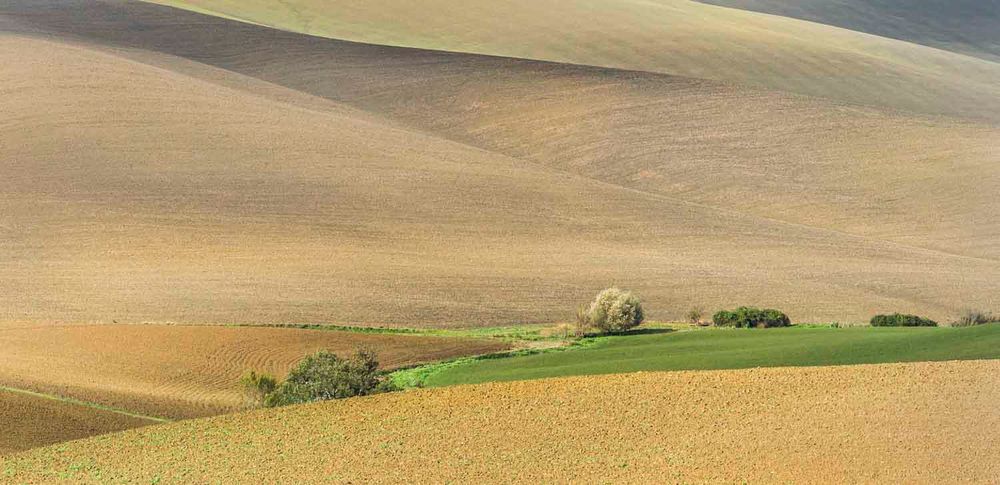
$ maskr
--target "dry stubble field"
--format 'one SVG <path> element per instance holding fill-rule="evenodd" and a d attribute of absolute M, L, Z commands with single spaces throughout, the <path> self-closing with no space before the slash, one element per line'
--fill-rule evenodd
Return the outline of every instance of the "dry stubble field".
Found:
<path fill-rule="evenodd" d="M 239 409 L 244 402 L 236 381 L 247 369 L 256 369 L 282 376 L 304 355 L 325 349 L 346 355 L 362 344 L 378 351 L 382 366 L 391 368 L 501 350 L 507 345 L 498 341 L 280 328 L 143 325 L 85 325 L 74 326 L 0 327 L 0 383 L 13 387 L 34 390 L 102 404 L 134 412 L 171 418 L 186 418 L 212 415 Z"/>
<path fill-rule="evenodd" d="M 1000 475 L 1000 437 L 994 431 L 1000 428 L 1000 361 L 979 361 L 633 374 L 502 383 L 423 390 L 188 421 L 130 431 L 32 451 L 0 461 L 0 468 L 14 481 L 49 481 L 59 477 L 72 482 L 125 481 L 251 482 L 265 476 L 277 482 L 511 482 L 576 482 L 600 477 L 610 482 L 811 482 L 834 483 L 889 482 L 988 482 Z"/>

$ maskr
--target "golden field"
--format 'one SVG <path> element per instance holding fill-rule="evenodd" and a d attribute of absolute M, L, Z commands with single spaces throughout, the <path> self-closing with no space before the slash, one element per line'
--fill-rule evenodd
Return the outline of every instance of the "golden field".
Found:
<path fill-rule="evenodd" d="M 982 361 L 630 374 L 440 388 L 245 413 L 139 429 L 31 451 L 0 460 L 0 467 L 13 482 L 237 482 L 262 480 L 277 483 L 327 482 L 408 483 L 474 482 L 479 483 L 608 481 L 612 482 L 891 483 L 990 482 L 999 475 L 1000 417 L 1000 361 Z"/>
<path fill-rule="evenodd" d="M 0 126 L 2 159 L 0 320 L 11 322 L 179 322 L 346 323 L 431 326 L 469 326 L 561 320 L 601 288 L 615 283 L 635 289 L 646 301 L 651 319 L 677 319 L 694 304 L 711 309 L 750 303 L 783 308 L 797 321 L 865 321 L 875 312 L 910 311 L 945 320 L 967 306 L 991 308 L 1000 279 L 998 201 L 989 188 L 1000 182 L 996 126 L 954 118 L 929 117 L 659 74 L 367 45 L 304 36 L 138 2 L 50 2 L 51 9 L 18 0 L 0 11 L 0 51 L 7 122 Z"/>
<path fill-rule="evenodd" d="M 982 324 L 1000 307 L 1000 43 L 990 2 L 919 0 L 621 0 L 449 2 L 442 0 L 5 0 L 0 3 L 0 422 L 0 483 L 632 482 L 982 483 L 1000 477 L 1000 363 L 995 358 L 998 327 L 849 329 L 880 313 L 909 312 L 948 324 L 962 313 Z M 325 349 L 343 355 L 370 346 L 386 371 L 431 363 L 386 377 L 413 386 L 627 371 L 657 371 L 443 387 L 252 411 L 238 380 L 250 368 L 282 377 L 304 356 Z M 611 285 L 635 291 L 651 324 L 625 335 L 573 337 L 574 310 Z M 717 310 L 744 305 L 784 310 L 798 326 L 786 329 L 697 329 Z M 337 394 L 365 394 L 381 377 L 337 386 Z M 329 391 L 292 381 L 290 394 L 330 397 Z M 663 372 L 667 370 L 780 365 L 829 366 Z M 464 358 L 518 348 L 507 360 Z"/>

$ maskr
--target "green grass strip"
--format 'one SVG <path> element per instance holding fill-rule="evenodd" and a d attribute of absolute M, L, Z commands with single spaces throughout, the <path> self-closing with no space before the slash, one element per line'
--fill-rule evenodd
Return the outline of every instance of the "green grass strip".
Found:
<path fill-rule="evenodd" d="M 574 341 L 565 346 L 545 348 L 529 348 L 464 357 L 433 363 L 398 369 L 388 374 L 390 380 L 398 387 L 402 389 L 420 388 L 425 386 L 428 381 L 436 375 L 453 368 L 468 365 L 480 361 L 511 358 L 550 353 L 584 349 L 595 345 L 606 337 L 589 337 Z"/>
<path fill-rule="evenodd" d="M 505 359 L 467 359 L 428 373 L 420 382 L 429 387 L 487 382 L 646 371 L 729 369 L 760 367 L 845 365 L 925 361 L 989 359 L 1000 359 L 1000 324 L 963 328 L 799 328 L 761 329 L 712 329 L 613 336 L 600 339 L 584 349 L 574 352 L 527 354 Z"/>
<path fill-rule="evenodd" d="M 76 405 L 127 416 L 162 423 L 172 422 L 172 420 L 165 418 L 134 413 L 129 411 L 100 404 L 76 399 L 68 397 L 44 393 L 5 386 L 0 386 L 0 391 L 14 393 Z"/>

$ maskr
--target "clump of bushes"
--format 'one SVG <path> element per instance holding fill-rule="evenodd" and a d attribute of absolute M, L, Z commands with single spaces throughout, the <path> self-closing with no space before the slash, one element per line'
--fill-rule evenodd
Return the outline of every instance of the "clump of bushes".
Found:
<path fill-rule="evenodd" d="M 693 307 L 686 315 L 689 322 L 694 325 L 702 325 L 702 319 L 704 316 L 704 309 L 700 307 Z"/>
<path fill-rule="evenodd" d="M 640 299 L 631 292 L 615 288 L 609 288 L 600 292 L 589 306 L 578 310 L 576 321 L 581 334 L 588 328 L 594 328 L 603 333 L 615 333 L 627 331 L 641 324 L 645 318 L 643 308 Z"/>
<path fill-rule="evenodd" d="M 247 407 L 259 407 L 263 405 L 268 395 L 274 392 L 277 387 L 278 383 L 277 379 L 272 375 L 251 370 L 241 376 L 240 383 L 246 398 Z"/>
<path fill-rule="evenodd" d="M 874 327 L 936 327 L 938 324 L 934 321 L 929 319 L 914 315 L 894 313 L 895 314 L 883 314 L 874 316 L 870 321 L 870 325 Z"/>
<path fill-rule="evenodd" d="M 755 328 L 786 327 L 791 325 L 791 321 L 787 315 L 780 311 L 772 309 L 762 309 L 751 307 L 740 307 L 734 310 L 723 310 L 718 312 L 713 315 L 713 322 L 716 326 L 744 328 Z"/>
<path fill-rule="evenodd" d="M 1000 323 L 1000 316 L 993 315 L 992 313 L 978 310 L 967 310 L 955 321 L 950 325 L 954 327 L 964 327 L 994 323 Z"/>
<path fill-rule="evenodd" d="M 375 352 L 366 348 L 360 348 L 351 358 L 344 359 L 329 351 L 321 351 L 303 358 L 289 373 L 286 379 L 279 383 L 271 376 L 254 372 L 247 373 L 241 381 L 247 393 L 259 406 L 272 407 L 374 394 L 398 390 L 379 370 L 379 366 Z"/>

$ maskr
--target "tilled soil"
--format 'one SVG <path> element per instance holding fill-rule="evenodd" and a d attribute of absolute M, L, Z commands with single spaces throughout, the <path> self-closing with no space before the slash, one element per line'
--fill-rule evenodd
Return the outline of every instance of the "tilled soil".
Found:
<path fill-rule="evenodd" d="M 989 306 L 1000 282 L 1000 199 L 984 187 L 1000 186 L 996 126 L 894 113 L 699 80 L 630 71 L 358 44 L 295 34 L 139 2 L 83 0 L 5 0 L 0 8 L 0 175 L 0 322 L 180 322 L 321 323 L 467 327 L 558 321 L 612 282 L 622 284 L 643 297 L 650 319 L 679 319 L 693 304 L 712 310 L 751 304 L 780 308 L 797 321 L 867 321 L 873 313 L 902 311 L 945 320 L 968 306 Z M 765 72 L 801 63 L 846 74 L 846 67 L 811 50 L 782 59 L 769 47 Z M 522 29 L 566 10 L 519 0 L 524 22 L 503 22 L 533 36 L 551 29 Z M 420 1 L 417 24 L 477 25 L 455 20 L 456 8 L 429 9 Z M 664 18 L 653 18 L 638 45 L 657 39 Z M 875 77 L 892 80 L 890 95 L 909 99 L 889 70 Z M 270 13 L 285 7 L 246 0 L 230 4 L 239 9 L 265 5 Z M 345 18 L 326 1 L 314 2 L 328 18 Z M 971 73 L 947 74 L 970 88 Z M 973 88 L 992 92 L 996 74 Z M 936 103 L 959 91 L 951 88 L 930 97 Z M 693 2 L 671 2 L 680 8 L 704 10 Z M 851 95 L 874 83 L 849 83 Z M 692 65 L 707 67 L 700 54 L 691 54 Z M 363 12 L 382 11 L 366 0 Z M 623 21 L 633 34 L 645 28 Z M 611 11 L 624 3 L 603 1 Z"/>
<path fill-rule="evenodd" d="M 383 367 L 389 368 L 503 350 L 508 344 L 494 340 L 487 340 L 281 328 L 150 325 L 84 325 L 80 326 L 45 326 L 22 328 L 2 328 L 0 339 L 0 384 L 66 396 L 142 413 L 173 418 L 203 417 L 239 409 L 244 403 L 238 384 L 239 377 L 250 368 L 282 376 L 303 356 L 321 350 L 329 350 L 345 355 L 364 345 L 375 349 Z"/>
<path fill-rule="evenodd" d="M 49 481 L 59 476 L 75 481 L 253 482 L 267 476 L 266 482 L 430 483 L 565 482 L 708 482 L 891 483 L 992 482 L 1000 475 L 1000 361 L 979 361 L 633 374 L 581 377 L 433 389 L 239 414 L 130 431 L 17 455 L 0 463 L 14 481 Z"/>
<path fill-rule="evenodd" d="M 0 416 L 4 431 L 0 435 L 0 455 L 8 454 L 24 450 L 121 430 L 154 424 L 155 421 L 148 420 L 76 404 L 14 392 L 0 390 Z"/>

